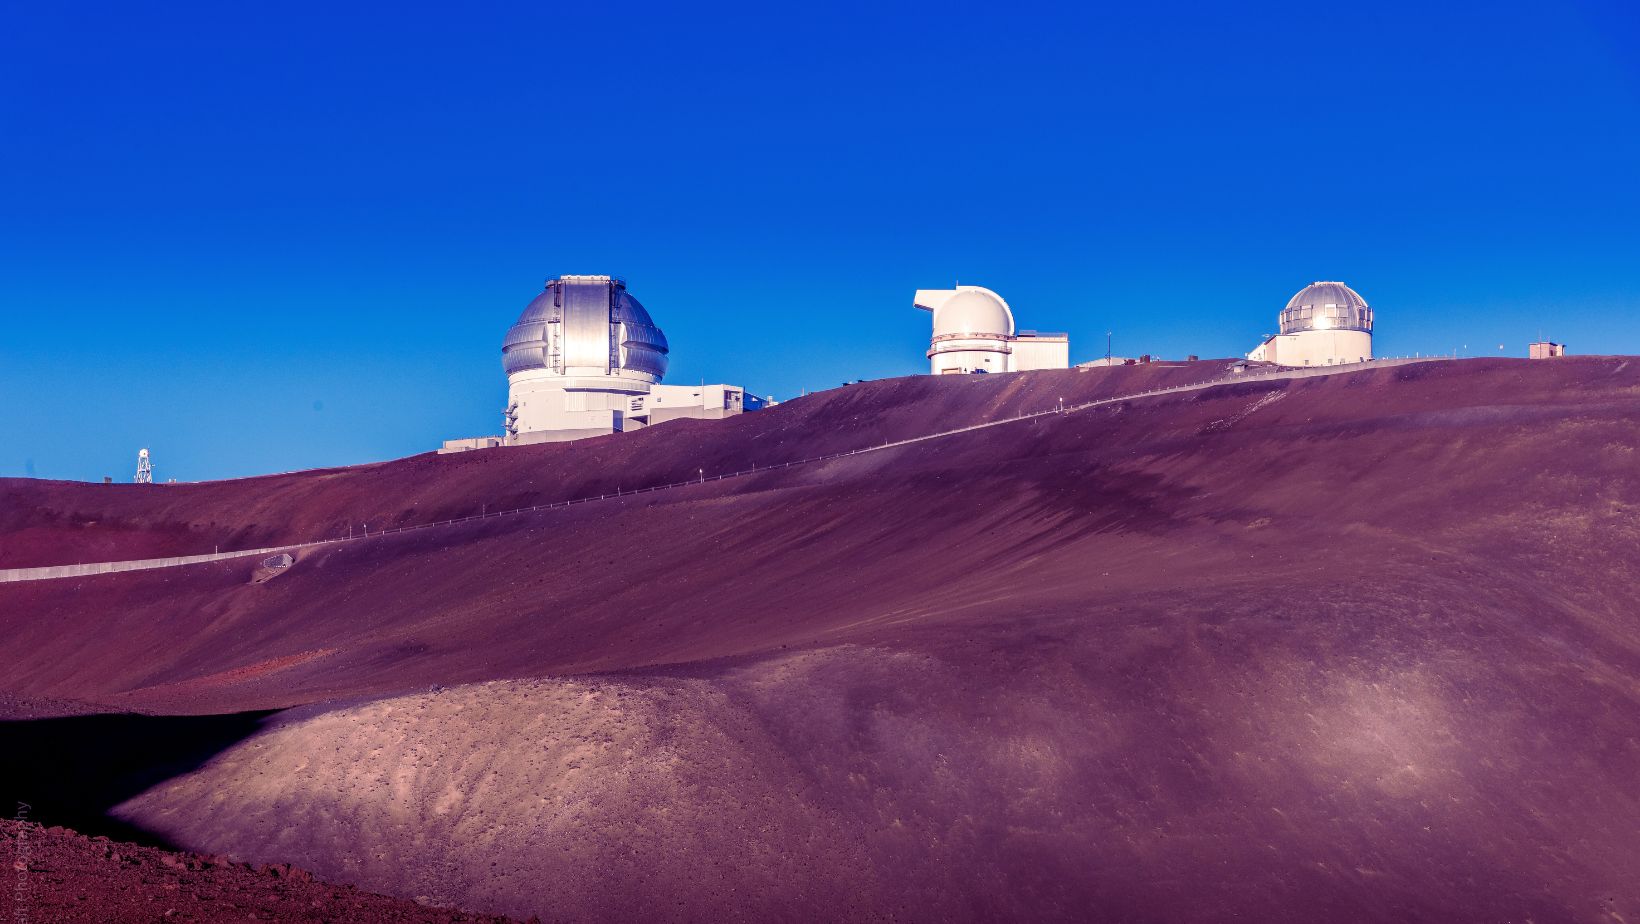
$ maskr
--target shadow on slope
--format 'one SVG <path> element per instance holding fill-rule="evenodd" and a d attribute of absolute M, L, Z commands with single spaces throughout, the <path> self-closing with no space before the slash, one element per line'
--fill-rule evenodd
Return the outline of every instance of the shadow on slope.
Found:
<path fill-rule="evenodd" d="M 155 846 L 173 847 L 163 839 L 112 816 L 109 810 L 161 782 L 197 770 L 213 757 L 255 734 L 271 710 L 218 715 L 192 716 L 154 716 L 134 714 L 102 714 L 19 721 L 0 721 L 0 803 L 14 809 L 21 803 L 29 806 L 29 819 L 43 825 L 61 825 L 85 833 Z"/>

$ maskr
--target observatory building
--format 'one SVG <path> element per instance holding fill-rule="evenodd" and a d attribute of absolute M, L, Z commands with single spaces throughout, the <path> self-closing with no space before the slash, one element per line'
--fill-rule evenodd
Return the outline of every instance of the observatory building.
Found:
<path fill-rule="evenodd" d="M 1248 360 L 1297 367 L 1363 362 L 1372 358 L 1373 311 L 1361 296 L 1343 282 L 1318 280 L 1294 295 L 1279 316 L 1279 333 L 1270 336 L 1247 356 Z"/>
<path fill-rule="evenodd" d="M 984 287 L 959 285 L 952 289 L 916 290 L 914 306 L 933 314 L 932 336 L 927 354 L 931 374 L 989 373 L 1069 368 L 1068 336 L 1063 333 L 1041 333 L 1034 331 L 1016 331 L 1012 310 L 1000 295 Z"/>
<path fill-rule="evenodd" d="M 627 290 L 624 280 L 605 275 L 563 275 L 547 280 L 544 291 L 533 299 L 506 333 L 502 347 L 502 364 L 509 386 L 503 436 L 446 440 L 442 452 L 578 439 L 631 430 L 677 418 L 720 418 L 762 408 L 764 400 L 740 387 L 725 385 L 669 386 L 659 384 L 667 369 L 669 347 L 666 337 L 643 306 Z"/>
<path fill-rule="evenodd" d="M 531 301 L 508 331 L 502 345 L 502 366 L 510 384 L 504 431 L 509 442 L 531 433 L 549 433 L 561 440 L 621 431 L 634 400 L 641 401 L 666 372 L 669 348 L 667 340 L 640 303 L 626 291 L 625 282 L 606 276 L 561 276 L 547 281 L 544 291 Z"/>

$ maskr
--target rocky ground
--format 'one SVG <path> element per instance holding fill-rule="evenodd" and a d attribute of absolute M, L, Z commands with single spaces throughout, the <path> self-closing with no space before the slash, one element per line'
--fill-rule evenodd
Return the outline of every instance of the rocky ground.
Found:
<path fill-rule="evenodd" d="M 81 835 L 67 829 L 9 820 L 0 821 L 0 854 L 10 861 L 7 913 L 14 921 L 44 924 L 120 924 L 140 922 L 198 922 L 204 924 L 233 921 L 332 922 L 427 924 L 505 924 L 507 918 L 441 909 L 318 881 L 306 871 L 286 864 L 249 865 L 212 856 L 165 850 Z"/>

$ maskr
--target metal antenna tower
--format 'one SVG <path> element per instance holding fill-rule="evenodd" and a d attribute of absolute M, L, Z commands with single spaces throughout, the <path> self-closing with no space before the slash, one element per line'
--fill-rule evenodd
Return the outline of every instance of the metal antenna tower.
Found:
<path fill-rule="evenodd" d="M 148 448 L 141 448 L 139 452 L 137 469 L 134 481 L 139 484 L 151 484 L 153 476 L 151 458 Z"/>

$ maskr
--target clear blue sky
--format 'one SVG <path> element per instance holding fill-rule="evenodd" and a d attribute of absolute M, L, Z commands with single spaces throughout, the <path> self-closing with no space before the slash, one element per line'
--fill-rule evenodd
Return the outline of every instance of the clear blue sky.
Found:
<path fill-rule="evenodd" d="M 1520 355 L 1540 330 L 1582 353 L 1640 352 L 1640 17 L 1634 3 L 1119 4 L 860 5 L 402 4 L 63 4 L 4 1 L 0 34 L 0 475 L 129 480 L 139 446 L 152 446 L 160 476 L 190 480 L 384 459 L 430 449 L 444 438 L 497 432 L 505 393 L 499 338 L 548 274 L 622 274 L 672 340 L 672 381 L 727 381 L 777 396 L 924 369 L 928 316 L 911 308 L 913 289 L 965 281 L 998 289 L 1026 327 L 1069 330 L 1074 361 L 1101 355 L 1110 329 L 1119 354 L 1236 355 L 1253 347 L 1292 292 L 1315 279 L 1345 279 L 1378 309 L 1380 353 L 1453 350 Z"/>

